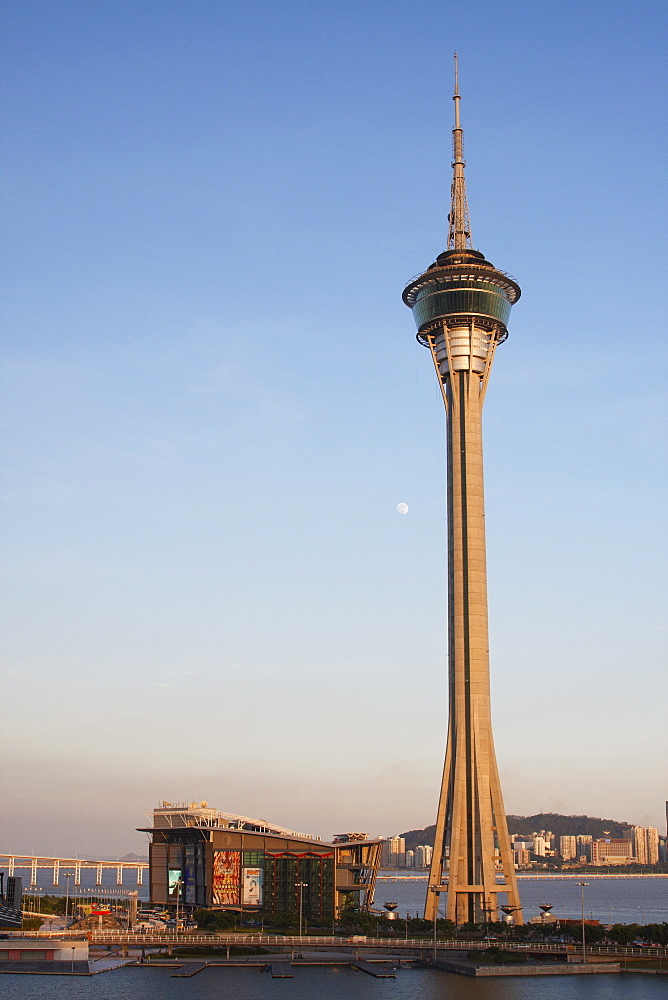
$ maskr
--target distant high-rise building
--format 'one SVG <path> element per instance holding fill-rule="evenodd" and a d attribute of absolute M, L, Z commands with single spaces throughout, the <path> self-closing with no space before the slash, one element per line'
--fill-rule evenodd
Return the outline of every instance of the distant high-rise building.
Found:
<path fill-rule="evenodd" d="M 405 838 L 399 836 L 395 836 L 386 841 L 388 846 L 387 857 L 387 867 L 403 867 L 405 864 Z"/>
<path fill-rule="evenodd" d="M 632 841 L 633 845 L 634 856 L 637 863 L 644 865 L 648 863 L 647 856 L 647 841 L 645 828 L 637 826 L 628 831 L 629 837 Z"/>
<path fill-rule="evenodd" d="M 584 857 L 587 861 L 591 860 L 591 847 L 593 840 L 593 835 L 576 835 L 576 855 L 579 859 Z"/>
<path fill-rule="evenodd" d="M 545 857 L 549 848 L 549 841 L 542 835 L 534 835 L 532 845 L 533 855 L 541 857 Z"/>
<path fill-rule="evenodd" d="M 657 864 L 659 859 L 659 839 L 658 830 L 652 827 L 648 828 L 637 826 L 623 830 L 623 836 L 633 841 L 635 859 L 638 864 L 648 865 Z"/>
<path fill-rule="evenodd" d="M 633 846 L 634 860 L 639 864 L 644 865 L 654 863 L 650 861 L 650 841 L 652 842 L 653 849 L 651 853 L 658 857 L 658 831 L 656 831 L 657 837 L 656 842 L 650 836 L 650 828 L 646 828 L 639 826 L 625 828 L 622 832 L 623 838 L 630 840 Z"/>
<path fill-rule="evenodd" d="M 647 859 L 647 864 L 657 864 L 659 860 L 659 838 L 658 829 L 651 827 L 646 829 Z"/>
<path fill-rule="evenodd" d="M 405 853 L 405 867 L 410 868 L 415 867 L 415 852 L 411 850 L 407 850 Z"/>
<path fill-rule="evenodd" d="M 566 835 L 559 838 L 559 853 L 562 859 L 566 861 L 574 859 L 577 855 L 577 844 L 575 836 Z"/>
<path fill-rule="evenodd" d="M 422 844 L 415 850 L 415 868 L 429 868 L 434 850 L 430 844 Z"/>
<path fill-rule="evenodd" d="M 430 866 L 433 852 L 433 848 L 429 845 L 418 845 L 415 850 L 415 868 L 426 868 Z"/>

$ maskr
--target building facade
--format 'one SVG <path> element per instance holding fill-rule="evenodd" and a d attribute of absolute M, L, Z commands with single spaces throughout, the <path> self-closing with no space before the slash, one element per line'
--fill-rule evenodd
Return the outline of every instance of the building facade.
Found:
<path fill-rule="evenodd" d="M 631 839 L 621 839 L 601 838 L 591 842 L 591 863 L 595 866 L 628 864 L 634 860 L 634 847 Z"/>
<path fill-rule="evenodd" d="M 639 864 L 644 865 L 653 865 L 658 863 L 659 859 L 659 836 L 657 828 L 645 828 L 638 826 L 623 830 L 623 836 L 631 841 L 633 845 L 635 861 Z"/>
<path fill-rule="evenodd" d="M 565 862 L 576 858 L 577 854 L 577 842 L 575 836 L 566 835 L 559 838 L 559 852 L 560 856 Z"/>
<path fill-rule="evenodd" d="M 591 835 L 577 835 L 576 840 L 577 856 L 580 861 L 590 861 L 591 859 L 593 836 Z"/>
<path fill-rule="evenodd" d="M 305 920 L 318 924 L 328 925 L 349 905 L 368 911 L 371 906 L 380 859 L 381 841 L 362 839 L 346 840 L 341 838 L 329 843 L 258 820 L 218 811 L 204 803 L 162 804 L 154 812 L 149 849 L 150 896 L 152 903 L 193 909 L 198 907 L 262 913 L 267 916 L 302 913 Z"/>

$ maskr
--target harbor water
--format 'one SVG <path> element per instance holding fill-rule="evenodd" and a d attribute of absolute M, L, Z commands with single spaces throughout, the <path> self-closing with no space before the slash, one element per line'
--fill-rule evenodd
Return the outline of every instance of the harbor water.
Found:
<path fill-rule="evenodd" d="M 400 1000 L 553 1000 L 659 1000 L 667 996 L 666 977 L 621 974 L 534 978 L 470 979 L 453 974 L 425 968 L 399 969 L 395 979 L 378 979 L 346 967 L 307 967 L 294 969 L 294 978 L 278 980 L 256 968 L 209 968 L 188 979 L 172 978 L 173 969 L 129 967 L 89 977 L 11 975 L 0 975 L 0 997 L 15 1000 L 225 1000 Z"/>
<path fill-rule="evenodd" d="M 520 876 L 519 887 L 525 920 L 540 914 L 540 904 L 552 904 L 554 916 L 565 919 L 579 919 L 581 915 L 581 892 L 578 882 L 585 881 L 585 915 L 587 919 L 596 919 L 603 923 L 660 923 L 668 920 L 668 876 L 587 876 L 583 877 L 542 877 Z M 397 915 L 422 916 L 428 880 L 425 872 L 423 878 L 407 878 L 406 870 L 388 870 L 380 873 L 376 889 L 374 907 L 381 910 L 385 902 L 398 902 Z M 124 868 L 122 886 L 117 886 L 116 870 L 104 870 L 101 890 L 137 891 L 140 902 L 148 899 L 148 874 L 144 875 L 146 884 L 137 885 L 136 868 L 128 865 Z M 64 874 L 70 868 L 61 868 L 60 886 L 53 886 L 50 870 L 41 869 L 38 894 L 65 894 Z M 95 870 L 83 869 L 81 875 L 81 885 L 70 889 L 70 896 L 86 895 L 95 890 Z M 16 866 L 16 874 L 24 877 L 24 887 L 29 885 L 30 869 Z M 33 890 L 24 888 L 24 893 L 33 898 Z"/>
<path fill-rule="evenodd" d="M 540 914 L 540 904 L 553 904 L 552 914 L 561 919 L 579 919 L 581 915 L 581 889 L 578 883 L 585 880 L 585 917 L 605 924 L 624 923 L 660 923 L 668 920 L 668 876 L 620 876 L 606 876 L 565 877 L 519 877 L 518 882 L 525 921 Z M 422 916 L 428 882 L 427 878 L 401 881 L 394 871 L 381 872 L 376 888 L 375 905 L 379 909 L 388 901 L 398 902 L 397 915 Z"/>

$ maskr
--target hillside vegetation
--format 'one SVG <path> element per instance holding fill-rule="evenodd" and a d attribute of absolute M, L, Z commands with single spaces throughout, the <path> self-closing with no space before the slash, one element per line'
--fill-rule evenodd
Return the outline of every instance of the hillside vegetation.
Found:
<path fill-rule="evenodd" d="M 556 813 L 541 813 L 530 816 L 507 815 L 509 833 L 526 835 L 543 830 L 550 831 L 557 837 L 564 835 L 590 835 L 596 839 L 602 837 L 607 830 L 612 838 L 621 838 L 623 829 L 628 828 L 629 824 L 618 821 L 582 815 L 569 816 Z M 422 830 L 412 830 L 402 834 L 406 842 L 406 850 L 414 850 L 417 845 L 433 845 L 436 826 L 432 825 Z"/>

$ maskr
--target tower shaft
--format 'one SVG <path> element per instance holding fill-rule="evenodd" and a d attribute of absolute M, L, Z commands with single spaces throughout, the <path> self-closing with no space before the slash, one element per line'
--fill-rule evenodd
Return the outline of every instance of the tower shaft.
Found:
<path fill-rule="evenodd" d="M 446 756 L 438 811 L 434 849 L 425 917 L 433 918 L 439 892 L 447 891 L 446 917 L 454 923 L 481 922 L 497 918 L 497 892 L 507 892 L 510 906 L 519 907 L 519 899 L 492 736 L 490 697 L 488 619 L 482 437 L 482 407 L 497 334 L 493 324 L 473 317 L 460 317 L 429 332 L 426 339 L 440 377 L 447 411 L 448 517 L 448 572 L 449 720 Z M 505 873 L 505 884 L 497 885 L 497 846 L 500 854 L 498 873 Z"/>

